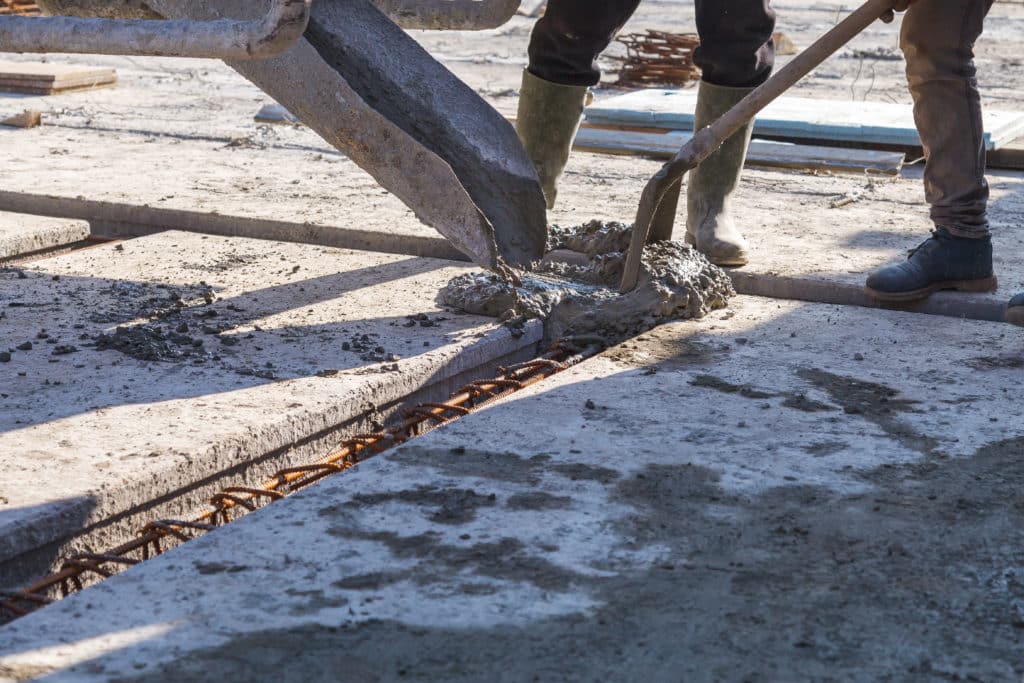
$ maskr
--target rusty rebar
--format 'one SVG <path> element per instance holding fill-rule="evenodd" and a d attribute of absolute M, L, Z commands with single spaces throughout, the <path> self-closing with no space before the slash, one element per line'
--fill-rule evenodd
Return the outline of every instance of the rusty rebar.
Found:
<path fill-rule="evenodd" d="M 694 62 L 694 52 L 701 42 L 697 34 L 678 34 L 652 30 L 642 33 L 626 34 L 618 37 L 617 42 L 624 45 L 627 51 L 626 57 L 613 57 L 620 62 L 617 85 L 625 87 L 680 86 L 700 79 L 701 72 Z"/>
<path fill-rule="evenodd" d="M 543 357 L 500 369 L 498 377 L 469 383 L 444 402 L 423 402 L 406 411 L 399 423 L 380 432 L 350 436 L 338 448 L 316 462 L 281 469 L 259 487 L 227 486 L 210 499 L 211 508 L 189 521 L 168 519 L 151 521 L 139 530 L 135 538 L 103 553 L 81 553 L 68 557 L 58 571 L 34 582 L 20 591 L 0 593 L 0 616 L 5 612 L 15 619 L 54 601 L 56 591 L 62 598 L 85 587 L 84 576 L 100 580 L 166 551 L 169 547 L 165 541 L 174 540 L 180 544 L 230 522 L 242 515 L 270 504 L 329 475 L 340 473 L 389 448 L 463 417 L 479 407 L 537 383 L 594 355 L 604 348 L 604 340 L 597 337 L 559 339 Z"/>

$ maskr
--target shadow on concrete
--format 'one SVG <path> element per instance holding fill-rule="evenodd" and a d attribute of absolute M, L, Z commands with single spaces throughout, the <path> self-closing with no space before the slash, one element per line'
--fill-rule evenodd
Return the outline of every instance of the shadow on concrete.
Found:
<path fill-rule="evenodd" d="M 439 347 L 447 337 L 479 325 L 481 319 L 431 312 L 429 320 L 413 321 L 406 316 L 370 315 L 304 324 L 308 307 L 349 295 L 362 288 L 427 273 L 448 264 L 436 260 L 411 258 L 397 262 L 304 280 L 299 269 L 295 282 L 267 287 L 206 304 L 200 296 L 207 289 L 198 285 L 171 286 L 140 282 L 63 276 L 55 282 L 45 270 L 45 261 L 24 270 L 8 268 L 0 273 L 0 349 L 12 351 L 11 361 L 0 365 L 0 433 L 67 418 L 76 414 L 124 405 L 157 403 L 240 390 L 275 382 L 377 366 L 394 355 L 406 360 Z M 156 318 L 139 326 L 158 333 L 160 338 L 130 337 L 121 348 L 96 350 L 97 337 L 156 313 Z M 192 303 L 177 309 L 170 298 L 176 292 Z M 203 343 L 200 348 L 171 340 L 182 337 Z M 373 313 L 389 311 L 388 301 L 375 304 Z M 196 283 L 212 274 L 196 267 Z M 252 324 L 271 319 L 266 328 L 253 329 Z M 8 283 L 19 283 L 19 294 L 14 296 Z M 17 350 L 18 344 L 33 343 L 32 350 Z M 288 314 L 284 324 L 271 318 Z M 74 352 L 58 353 L 61 348 L 75 347 Z"/>
<path fill-rule="evenodd" d="M 452 426 L 459 435 L 440 442 L 414 442 L 386 458 L 393 464 L 432 468 L 452 488 L 473 486 L 455 507 L 427 491 L 364 495 L 345 491 L 345 480 L 330 480 L 320 497 L 300 496 L 280 504 L 309 527 L 322 520 L 342 555 L 355 543 L 374 541 L 387 549 L 392 563 L 333 584 L 322 580 L 303 587 L 298 626 L 273 626 L 282 613 L 268 613 L 267 627 L 231 635 L 135 675 L 117 675 L 119 683 L 282 679 L 285 675 L 304 681 L 743 680 L 1014 680 L 1024 674 L 1024 495 L 1024 438 L 1017 427 L 954 458 L 910 419 L 941 405 L 925 391 L 930 382 L 944 382 L 940 367 L 907 396 L 876 382 L 843 376 L 827 357 L 797 371 L 809 394 L 789 396 L 779 387 L 731 384 L 711 377 L 714 367 L 739 346 L 678 341 L 626 369 L 588 382 L 589 391 L 553 388 L 484 412 L 487 422 L 548 435 L 558 421 L 584 410 L 606 423 L 602 448 L 580 449 L 552 438 L 543 452 L 501 452 L 501 442 L 484 448 L 468 419 Z M 713 424 L 697 439 L 681 439 L 651 411 L 641 423 L 616 417 L 617 401 L 666 401 L 668 395 L 644 390 L 644 367 L 658 374 L 698 370 L 694 380 L 753 421 L 768 392 L 807 423 L 822 447 L 801 452 L 809 473 L 773 474 L 770 484 L 738 488 L 732 475 L 750 453 L 728 445 Z M 429 612 L 405 619 L 372 619 L 380 590 L 397 585 L 428 600 L 458 589 L 493 597 L 501 608 L 491 624 L 460 629 L 429 622 Z M 585 572 L 549 560 L 551 550 L 526 545 L 518 529 L 565 529 L 565 546 L 582 550 L 592 539 L 574 536 L 566 511 L 597 509 L 598 524 L 615 532 L 619 545 Z M 506 601 L 501 592 L 511 583 L 536 587 L 550 605 L 584 594 L 589 599 L 567 614 L 516 621 L 530 606 Z M 181 631 L 94 657 L 82 671 L 148 659 L 155 644 L 193 636 L 183 625 Z M 496 504 L 510 513 L 488 538 L 455 542 L 451 531 Z M 108 601 L 107 622 L 75 627 L 76 639 L 162 623 L 158 617 L 119 625 Z M 279 542 L 260 547 L 263 559 L 276 565 L 303 552 L 296 539 L 278 535 Z M 418 505 L 434 527 L 410 529 L 397 504 Z M 636 432 L 662 437 L 658 452 L 627 448 Z M 869 438 L 888 438 L 889 447 L 871 450 L 867 466 L 853 454 Z M 5 655 L 60 643 L 57 633 L 50 639 L 5 649 Z M 765 442 L 760 467 L 785 466 Z M 862 378 L 885 370 L 867 360 L 855 373 Z M 786 328 L 784 314 L 759 326 L 765 331 Z M 282 590 L 277 582 L 245 586 L 256 593 Z M 829 418 L 848 415 L 842 440 Z M 849 336 L 873 338 L 877 331 L 852 329 Z M 641 564 L 620 561 L 627 555 L 650 558 Z M 822 462 L 832 481 L 813 475 Z M 244 559 L 223 546 L 220 558 Z M 539 498 L 544 484 L 559 495 Z M 250 518 L 246 541 L 255 525 L 269 521 Z M 355 619 L 347 606 L 372 615 Z M 583 396 L 593 396 L 598 406 L 583 406 Z M 38 680 L 66 680 L 67 672 Z M 597 487 L 599 502 L 585 500 Z M 246 583 L 244 566 L 234 580 Z M 742 332 L 755 339 L 758 326 Z M 950 415 L 961 408 L 941 404 Z"/>
<path fill-rule="evenodd" d="M 376 575 L 345 583 L 371 595 L 385 584 L 418 575 L 428 588 L 436 571 L 531 583 L 551 593 L 584 590 L 599 604 L 595 609 L 516 625 L 452 629 L 390 619 L 261 629 L 189 653 L 135 676 L 117 676 L 119 683 L 244 680 L 360 681 L 687 680 L 934 680 L 943 679 L 1010 680 L 1024 673 L 1020 653 L 1024 598 L 1018 500 L 1024 472 L 1019 439 L 990 444 L 966 461 L 946 460 L 858 473 L 873 489 L 867 495 L 841 496 L 826 488 L 795 483 L 745 497 L 720 486 L 717 468 L 696 464 L 650 465 L 629 477 L 606 482 L 608 499 L 632 507 L 632 513 L 614 522 L 625 539 L 668 549 L 660 561 L 644 568 L 597 577 L 554 566 L 510 537 L 465 548 L 449 546 L 430 534 L 410 539 L 397 532 L 390 539 L 399 558 L 420 560 L 421 565 L 398 576 Z M 115 623 L 97 624 L 88 630 L 95 635 L 121 628 Z M 558 509 L 545 514 L 547 524 L 559 525 Z M 572 464 L 560 453 L 550 465 Z M 116 657 L 130 662 L 133 645 Z M 174 631 L 160 636 L 161 642 L 174 642 Z M 309 607 L 312 620 L 318 607 L 314 596 Z M 682 450 L 680 460 L 701 455 Z M 33 647 L 49 647 L 58 641 L 33 643 Z M 369 504 L 362 512 L 385 510 Z M 102 656 L 90 666 L 103 668 Z"/>

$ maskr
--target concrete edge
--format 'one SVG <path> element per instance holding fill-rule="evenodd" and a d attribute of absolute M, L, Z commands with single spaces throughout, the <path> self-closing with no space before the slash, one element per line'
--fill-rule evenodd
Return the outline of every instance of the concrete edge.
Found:
<path fill-rule="evenodd" d="M 468 383 L 497 373 L 499 367 L 529 360 L 538 356 L 537 345 L 543 332 L 541 324 L 534 322 L 528 324 L 518 346 L 512 345 L 504 355 L 484 354 L 480 365 L 474 365 L 474 359 L 467 359 L 453 372 L 440 373 L 416 390 L 379 405 L 372 413 L 361 414 L 279 446 L 255 458 L 243 461 L 156 498 L 85 525 L 73 533 L 47 539 L 34 538 L 35 546 L 23 552 L 0 559 L 0 590 L 14 590 L 59 569 L 64 559 L 73 554 L 109 549 L 128 541 L 146 523 L 159 519 L 189 519 L 205 508 L 203 502 L 228 485 L 259 485 L 282 468 L 310 463 L 336 447 L 340 441 L 354 434 L 372 431 L 371 419 L 392 422 L 402 409 L 421 402 L 443 401 Z"/>
<path fill-rule="evenodd" d="M 20 232 L 0 238 L 0 262 L 13 260 L 21 257 L 83 241 L 90 236 L 90 226 L 86 221 L 65 217 L 58 217 L 49 225 L 40 225 L 40 218 L 37 214 L 22 212 L 4 212 L 24 215 L 33 225 L 26 226 L 24 232 Z"/>
<path fill-rule="evenodd" d="M 16 528 L 5 541 L 6 550 L 0 556 L 0 563 L 15 559 L 38 548 L 75 538 L 110 521 L 129 517 L 142 508 L 152 508 L 154 503 L 165 503 L 187 492 L 189 487 L 218 480 L 226 473 L 237 472 L 253 464 L 265 463 L 276 453 L 286 454 L 291 446 L 319 435 L 327 435 L 362 417 L 360 412 L 348 412 L 332 409 L 315 415 L 304 413 L 288 416 L 274 425 L 225 436 L 225 441 L 209 444 L 202 453 L 196 452 L 188 470 L 175 470 L 178 479 L 172 481 L 162 476 L 163 489 L 155 489 L 153 479 L 129 481 L 116 488 L 95 489 L 89 500 L 80 499 L 59 507 L 55 516 L 80 519 L 74 529 L 40 520 L 42 526 Z M 410 373 L 408 381 L 394 383 L 381 381 L 359 388 L 347 403 L 351 405 L 373 404 L 378 408 L 396 404 L 431 387 L 449 388 L 454 378 L 465 379 L 474 369 L 491 369 L 499 362 L 528 349 L 536 350 L 544 335 L 543 325 L 536 320 L 525 325 L 522 335 L 516 337 L 500 326 L 475 343 L 437 360 L 432 372 L 426 368 Z"/>
<path fill-rule="evenodd" d="M 996 294 L 968 294 L 956 292 L 938 292 L 921 301 L 901 304 L 888 304 L 871 299 L 859 285 L 822 280 L 811 277 L 802 278 L 737 271 L 728 271 L 737 293 L 772 298 L 880 309 L 952 317 L 991 322 L 1006 322 L 1007 299 Z"/>
<path fill-rule="evenodd" d="M 470 260 L 442 237 L 407 235 L 268 219 L 253 218 L 196 211 L 156 208 L 148 206 L 0 190 L 0 211 L 82 220 L 90 222 L 94 235 L 106 237 L 136 236 L 167 230 L 177 230 L 231 237 L 244 237 L 349 249 L 435 258 L 465 262 Z"/>

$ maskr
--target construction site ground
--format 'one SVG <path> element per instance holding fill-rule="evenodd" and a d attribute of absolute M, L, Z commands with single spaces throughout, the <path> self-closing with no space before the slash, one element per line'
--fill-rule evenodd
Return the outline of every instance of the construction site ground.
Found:
<path fill-rule="evenodd" d="M 746 680 L 1017 680 L 1023 672 L 1021 650 L 1024 472 L 1019 356 L 988 355 L 1008 340 L 1006 325 L 744 297 L 702 321 L 666 325 L 485 410 L 407 444 L 2 629 L 1 672 L 15 681 L 49 672 L 44 681 L 397 680 L 451 681 Z"/>
<path fill-rule="evenodd" d="M 0 273 L 0 289 L 8 306 L 0 323 L 4 348 L 15 351 L 2 370 L 5 377 L 0 418 L 0 467 L 5 472 L 0 513 L 0 586 L 19 585 L 50 569 L 56 559 L 73 551 L 100 550 L 120 544 L 151 518 L 180 518 L 240 467 L 256 464 L 245 476 L 265 478 L 284 464 L 304 463 L 348 433 L 376 431 L 394 406 L 414 395 L 444 400 L 464 373 L 534 356 L 541 333 L 537 322 L 517 337 L 491 319 L 441 312 L 434 301 L 437 289 L 468 268 L 463 263 L 284 243 L 268 248 L 265 241 L 170 231 L 117 244 L 102 245 Z"/>
<path fill-rule="evenodd" d="M 1006 299 L 1024 289 L 1024 174 L 992 170 L 991 214 L 1000 291 L 991 295 L 939 295 L 916 312 L 863 309 L 860 288 L 867 271 L 902 257 L 930 228 L 918 162 L 895 178 L 748 168 L 738 192 L 736 215 L 752 245 L 752 263 L 735 274 L 738 289 L 782 298 L 743 296 L 703 320 L 664 325 L 491 407 L 373 459 L 0 629 L 0 681 L 407 680 L 947 680 L 1018 681 L 1024 678 L 1024 330 L 1000 322 Z M 379 426 L 400 404 L 442 397 L 464 379 L 488 376 L 496 365 L 538 354 L 539 324 L 519 330 L 439 309 L 435 293 L 451 277 L 468 269 L 451 247 L 359 169 L 305 128 L 252 121 L 268 98 L 220 63 L 162 59 L 50 56 L 52 60 L 117 67 L 118 87 L 51 97 L 0 96 L 0 119 L 30 107 L 44 112 L 43 127 L 0 129 L 0 210 L 59 215 L 20 223 L 33 241 L 4 252 L 19 221 L 0 213 L 0 257 L 30 252 L 0 273 L 0 422 L 0 589 L 12 589 L 72 551 L 105 549 L 153 517 L 186 516 L 226 482 L 256 485 L 279 465 L 314 460 L 346 434 Z M 503 112 L 512 117 L 531 21 L 520 16 L 496 32 L 417 34 L 427 48 Z M 643 185 L 661 162 L 578 152 L 564 177 L 552 222 L 573 226 L 594 218 L 631 221 Z M 896 45 L 899 21 L 870 29 L 794 89 L 799 96 L 909 102 Z M 1023 4 L 997 1 L 977 50 L 983 102 L 1002 109 L 1024 109 Z M 838 20 L 843 4 L 778 2 L 779 26 L 800 49 Z M 625 30 L 693 31 L 691 2 L 647 0 Z M 122 239 L 46 258 L 43 250 L 82 241 L 81 219 L 90 219 L 93 235 Z M 117 331 L 143 319 L 151 333 Z"/>

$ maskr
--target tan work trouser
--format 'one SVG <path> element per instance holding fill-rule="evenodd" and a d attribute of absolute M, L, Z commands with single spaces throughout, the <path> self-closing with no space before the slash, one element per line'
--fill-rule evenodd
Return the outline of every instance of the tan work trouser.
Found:
<path fill-rule="evenodd" d="M 981 238 L 989 235 L 986 210 L 989 191 L 985 176 L 985 147 L 973 49 L 993 0 L 917 0 L 908 10 L 903 20 L 900 44 L 906 58 L 909 89 L 913 97 L 915 121 L 927 157 L 924 179 L 927 200 L 931 207 L 931 217 L 935 224 L 960 237 Z"/>

